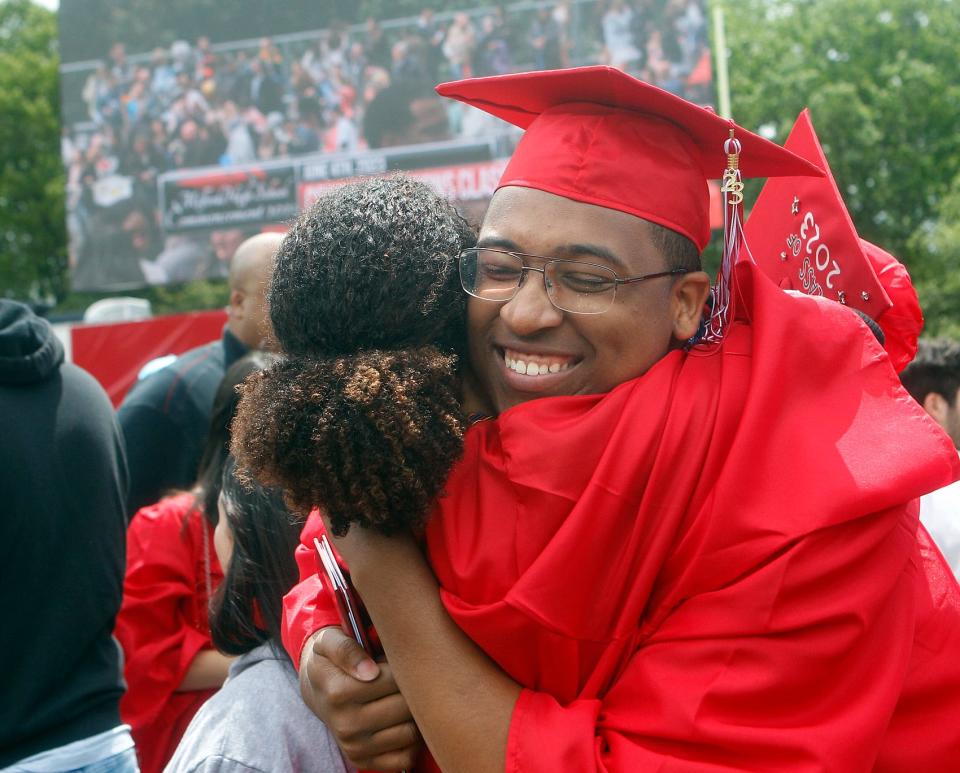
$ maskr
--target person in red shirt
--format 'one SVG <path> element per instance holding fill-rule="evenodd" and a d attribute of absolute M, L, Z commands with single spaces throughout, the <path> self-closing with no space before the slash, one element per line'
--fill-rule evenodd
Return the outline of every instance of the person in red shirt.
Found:
<path fill-rule="evenodd" d="M 125 655 L 124 675 L 129 688 L 120 703 L 121 718 L 131 726 L 143 773 L 159 773 L 170 758 L 190 720 L 204 702 L 223 684 L 231 659 L 213 649 L 208 621 L 208 601 L 224 576 L 212 545 L 222 470 L 228 454 L 229 430 L 238 402 L 236 386 L 267 363 L 269 355 L 251 353 L 230 366 L 215 395 L 209 435 L 200 462 L 198 481 L 191 491 L 174 494 L 136 512 L 127 531 L 127 562 L 122 605 L 114 629 Z"/>
<path fill-rule="evenodd" d="M 810 165 L 721 118 L 606 67 L 468 80 L 439 89 L 527 129 L 482 223 L 478 245 L 458 258 L 467 308 L 469 363 L 492 421 L 476 422 L 463 437 L 463 451 L 429 517 L 421 543 L 399 520 L 352 519 L 319 486 L 312 489 L 328 523 L 313 515 L 301 539 L 301 584 L 287 597 L 284 644 L 300 667 L 303 695 L 359 767 L 392 771 L 415 764 L 417 729 L 430 752 L 416 761 L 418 770 L 538 771 L 747 770 L 952 770 L 960 758 L 960 661 L 960 590 L 918 523 L 916 498 L 960 475 L 957 459 L 943 435 L 902 390 L 887 355 L 862 321 L 834 301 L 782 293 L 747 257 L 728 252 L 707 325 L 700 319 L 710 286 L 697 261 L 709 236 L 706 177 L 725 177 L 728 205 L 739 192 L 736 164 L 749 175 L 817 173 Z M 325 530 L 333 539 L 374 622 L 389 663 L 374 663 L 342 633 L 308 553 L 312 537 Z M 276 478 L 305 490 L 319 473 L 290 463 L 290 446 L 263 465 Z M 324 395 L 316 395 L 303 438 L 325 430 Z M 280 248 L 271 315 L 288 303 L 277 289 L 286 250 Z M 353 465 L 342 478 L 362 478 Z"/>

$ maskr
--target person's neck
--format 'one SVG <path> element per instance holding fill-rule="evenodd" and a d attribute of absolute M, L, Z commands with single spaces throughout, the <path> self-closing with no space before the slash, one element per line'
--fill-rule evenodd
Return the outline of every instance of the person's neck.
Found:
<path fill-rule="evenodd" d="M 462 387 L 462 409 L 466 416 L 478 414 L 495 417 L 497 413 L 470 366 L 464 368 Z"/>
<path fill-rule="evenodd" d="M 228 322 L 225 328 L 223 337 L 225 349 L 225 364 L 227 368 L 235 361 L 244 355 L 253 348 L 247 345 L 236 333 Z"/>

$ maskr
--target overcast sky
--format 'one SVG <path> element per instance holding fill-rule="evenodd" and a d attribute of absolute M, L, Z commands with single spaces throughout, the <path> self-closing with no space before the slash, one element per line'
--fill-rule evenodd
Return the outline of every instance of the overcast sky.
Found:
<path fill-rule="evenodd" d="M 57 10 L 59 5 L 59 0 L 32 0 L 37 4 L 49 9 L 53 10 Z"/>

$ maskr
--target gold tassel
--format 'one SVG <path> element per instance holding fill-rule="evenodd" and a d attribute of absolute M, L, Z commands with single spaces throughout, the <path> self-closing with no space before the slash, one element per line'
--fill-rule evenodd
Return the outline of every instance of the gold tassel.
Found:
<path fill-rule="evenodd" d="M 729 323 L 732 306 L 732 276 L 733 268 L 739 259 L 741 249 L 743 245 L 743 219 L 742 208 L 744 187 L 739 166 L 741 144 L 735 137 L 735 129 L 731 127 L 729 137 L 724 144 L 724 152 L 727 156 L 727 166 L 722 179 L 721 191 L 723 195 L 724 215 L 723 255 L 717 281 L 712 290 L 713 308 L 702 341 L 710 343 L 718 343 L 722 340 L 726 327 Z"/>

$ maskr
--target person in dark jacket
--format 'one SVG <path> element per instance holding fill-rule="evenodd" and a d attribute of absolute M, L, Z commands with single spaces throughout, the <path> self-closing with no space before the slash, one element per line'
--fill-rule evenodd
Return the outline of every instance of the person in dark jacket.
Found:
<path fill-rule="evenodd" d="M 121 601 L 125 553 L 125 504 L 127 473 L 121 435 L 107 395 L 91 375 L 64 360 L 64 350 L 49 324 L 18 303 L 0 298 L 0 494 L 3 504 L 0 520 L 0 602 L 5 622 L 0 627 L 0 656 L 6 664 L 0 708 L 0 769 L 46 772 L 104 770 L 126 773 L 138 770 L 129 728 L 120 722 L 118 704 L 124 690 L 120 652 L 111 632 Z"/>
<path fill-rule="evenodd" d="M 238 247 L 230 265 L 228 319 L 221 340 L 190 350 L 135 385 L 119 408 L 118 417 L 126 443 L 130 472 L 130 489 L 127 505 L 128 517 L 144 506 L 156 503 L 171 490 L 189 488 L 194 481 L 209 423 L 214 396 L 227 368 L 251 349 L 269 348 L 269 327 L 264 296 L 272 270 L 274 256 L 283 234 L 265 233 L 251 237 Z"/>

